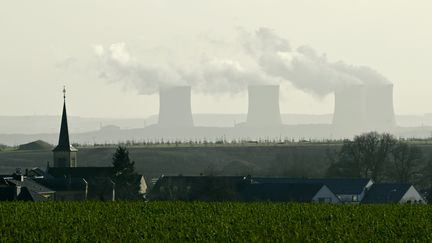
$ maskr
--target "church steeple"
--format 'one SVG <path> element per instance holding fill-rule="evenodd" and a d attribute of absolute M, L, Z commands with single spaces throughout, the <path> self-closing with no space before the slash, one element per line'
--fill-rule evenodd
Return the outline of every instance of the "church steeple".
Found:
<path fill-rule="evenodd" d="M 74 149 L 70 144 L 68 126 L 67 116 L 66 107 L 66 90 L 64 86 L 63 93 L 63 97 L 64 99 L 62 116 L 60 132 L 58 145 L 55 147 L 54 151 L 71 151 L 71 149 Z"/>
<path fill-rule="evenodd" d="M 76 156 L 77 150 L 70 144 L 68 126 L 66 107 L 66 90 L 64 87 L 63 92 L 63 99 L 64 97 L 61 125 L 58 145 L 53 149 L 54 155 L 54 167 L 76 167 Z"/>

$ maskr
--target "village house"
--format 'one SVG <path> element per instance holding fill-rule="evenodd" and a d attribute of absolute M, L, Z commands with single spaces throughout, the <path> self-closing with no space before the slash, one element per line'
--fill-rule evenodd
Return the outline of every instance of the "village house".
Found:
<path fill-rule="evenodd" d="M 427 202 L 416 189 L 413 185 L 409 184 L 387 183 L 379 183 L 377 184 L 373 184 L 367 192 L 364 198 L 360 203 L 367 204 L 376 204 L 389 203 L 412 204 L 424 204 Z"/>
<path fill-rule="evenodd" d="M 248 176 L 161 176 L 147 197 L 150 200 L 177 200 L 192 201 L 196 200 L 207 201 L 284 201 L 309 202 L 338 203 L 341 202 L 336 195 L 324 184 L 300 183 L 256 183 L 252 177 Z"/>
<path fill-rule="evenodd" d="M 195 200 L 208 201 L 264 201 L 287 202 L 328 203 L 415 203 L 423 204 L 427 202 L 411 184 L 374 184 L 372 180 L 368 179 L 349 179 L 345 178 L 337 179 L 318 179 L 296 178 L 272 177 L 230 176 L 183 176 L 161 176 L 148 195 L 147 200 L 176 200 L 191 201 Z"/>
<path fill-rule="evenodd" d="M 55 200 L 55 191 L 42 185 L 38 183 L 32 179 L 28 178 L 23 175 L 16 173 L 10 176 L 4 176 L 0 177 L 0 200 L 5 201 L 21 200 L 22 201 L 42 201 Z"/>
<path fill-rule="evenodd" d="M 260 184 L 267 183 L 290 183 L 297 184 L 295 183 L 305 184 L 323 184 L 327 186 L 338 198 L 342 203 L 358 203 L 362 200 L 366 193 L 367 189 L 371 187 L 373 183 L 371 179 L 355 178 L 298 178 L 276 177 L 252 177 L 252 183 Z"/>
<path fill-rule="evenodd" d="M 197 200 L 204 201 L 226 201 L 239 200 L 239 193 L 246 185 L 250 183 L 250 177 L 236 176 L 181 176 L 161 176 L 147 196 L 147 199 L 152 200 L 174 200 L 193 201 Z"/>
<path fill-rule="evenodd" d="M 244 190 L 240 192 L 242 201 L 261 201 L 284 202 L 292 202 L 315 203 L 340 203 L 339 199 L 327 186 L 323 184 L 303 183 L 263 183 L 261 184 L 251 184 L 247 186 Z"/>

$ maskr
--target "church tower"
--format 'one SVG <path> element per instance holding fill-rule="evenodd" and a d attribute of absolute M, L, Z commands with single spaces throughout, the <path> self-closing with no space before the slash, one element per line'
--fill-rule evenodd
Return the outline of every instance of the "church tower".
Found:
<path fill-rule="evenodd" d="M 62 117 L 61 124 L 59 139 L 58 145 L 53 149 L 53 155 L 54 167 L 77 167 L 77 152 L 79 151 L 70 144 L 68 128 L 67 116 L 66 109 L 66 90 L 64 87 L 63 91 L 63 95 L 64 101 Z"/>

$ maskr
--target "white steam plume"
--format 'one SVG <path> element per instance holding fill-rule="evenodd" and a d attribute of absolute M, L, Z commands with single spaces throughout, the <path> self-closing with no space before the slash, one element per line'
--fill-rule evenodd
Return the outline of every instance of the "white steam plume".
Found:
<path fill-rule="evenodd" d="M 188 66 L 184 67 L 180 67 L 180 65 L 161 65 L 145 63 L 140 62 L 130 54 L 123 42 L 117 44 L 113 44 L 106 48 L 100 45 L 94 47 L 94 52 L 98 57 L 100 65 L 100 77 L 104 78 L 112 82 L 122 82 L 127 88 L 137 88 L 140 94 L 152 94 L 158 92 L 160 87 L 178 86 L 189 85 L 197 92 L 210 93 L 225 93 L 234 94 L 242 92 L 247 89 L 248 84 L 261 84 L 268 83 L 271 79 L 260 73 L 258 67 L 252 68 L 245 68 L 239 61 L 230 59 L 215 57 L 200 57 L 192 61 L 188 60 Z M 172 60 L 165 60 L 166 64 L 174 61 Z"/>
<path fill-rule="evenodd" d="M 140 94 L 150 95 L 157 92 L 160 87 L 184 84 L 178 74 L 169 69 L 159 66 L 152 66 L 141 63 L 130 55 L 124 43 L 119 43 L 117 44 L 113 44 L 106 48 L 99 45 L 94 48 L 95 54 L 99 57 L 100 65 L 100 77 L 104 78 L 112 82 L 122 82 L 127 88 L 134 88 L 138 90 Z"/>
<path fill-rule="evenodd" d="M 274 77 L 278 77 L 291 82 L 294 86 L 302 90 L 322 96 L 330 93 L 342 87 L 350 85 L 377 84 L 386 84 L 391 82 L 376 71 L 368 67 L 360 66 L 348 65 L 342 62 L 333 63 L 328 61 L 325 55 L 319 55 L 313 48 L 306 46 L 302 46 L 294 50 L 291 49 L 289 41 L 278 36 L 271 30 L 266 28 L 260 28 L 256 32 L 251 34 L 241 30 L 240 33 L 243 39 L 243 45 L 245 52 L 255 59 L 258 64 L 266 74 Z"/>
<path fill-rule="evenodd" d="M 218 94 L 223 93 L 235 94 L 245 91 L 248 85 L 271 84 L 277 84 L 283 81 L 289 81 L 297 88 L 319 96 L 324 96 L 346 86 L 355 85 L 377 85 L 390 83 L 390 81 L 376 71 L 368 67 L 349 65 L 342 62 L 330 62 L 325 55 L 319 54 L 311 47 L 303 46 L 293 49 L 288 40 L 279 36 L 267 28 L 260 28 L 252 33 L 239 28 L 241 44 L 231 43 L 230 48 L 218 48 L 215 43 L 210 43 L 201 50 L 191 49 L 176 58 L 168 57 L 163 58 L 157 62 L 152 60 L 145 62 L 131 55 L 124 43 L 113 44 L 108 47 L 97 46 L 93 49 L 100 63 L 100 76 L 112 82 L 121 82 L 127 87 L 137 89 L 140 94 L 152 94 L 158 92 L 160 87 L 190 85 L 195 92 L 212 93 Z M 204 54 L 204 52 L 210 52 L 218 50 L 212 54 Z M 223 45 L 229 45 L 225 41 Z"/>
<path fill-rule="evenodd" d="M 273 81 L 256 68 L 246 67 L 239 62 L 234 60 L 217 58 L 202 58 L 197 67 L 192 70 L 183 70 L 181 71 L 183 79 L 191 81 L 190 82 L 193 88 L 199 92 L 208 93 L 217 93 L 219 94 L 224 93 L 235 94 L 240 93 L 246 90 L 248 85 L 265 84 Z"/>

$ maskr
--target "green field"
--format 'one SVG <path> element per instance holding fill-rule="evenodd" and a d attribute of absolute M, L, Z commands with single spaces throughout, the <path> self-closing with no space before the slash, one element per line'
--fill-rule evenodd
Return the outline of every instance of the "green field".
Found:
<path fill-rule="evenodd" d="M 432 207 L 419 205 L 332 205 L 276 203 L 231 203 L 139 202 L 51 202 L 47 203 L 1 202 L 0 207 L 0 237 L 2 242 L 12 241 L 17 242 L 35 241 L 40 242 L 67 241 L 134 242 L 148 240 L 152 242 L 195 241 L 232 242 L 295 241 L 395 241 L 432 241 Z"/>
<path fill-rule="evenodd" d="M 278 172 L 289 171 L 298 165 L 304 167 L 303 171 L 309 173 L 304 176 L 319 177 L 327 168 L 329 164 L 325 159 L 326 150 L 338 149 L 340 145 L 331 145 L 290 145 L 280 146 L 274 145 L 220 146 L 192 146 L 136 147 L 128 147 L 131 159 L 135 161 L 135 165 L 138 172 L 143 174 L 147 177 L 158 177 L 162 174 L 169 175 L 196 175 L 210 171 L 226 175 L 238 175 L 257 174 L 261 175 L 272 174 L 273 171 Z M 19 168 L 46 167 L 48 161 L 52 161 L 52 153 L 49 149 L 44 151 L 0 151 L 0 174 L 10 173 Z M 78 166 L 111 166 L 111 157 L 117 147 L 92 147 L 90 148 L 78 148 Z M 282 169 L 280 164 L 275 164 L 275 160 L 279 156 L 287 159 Z"/>
<path fill-rule="evenodd" d="M 328 158 L 328 153 L 334 153 L 340 149 L 341 144 L 292 144 L 284 145 L 270 144 L 266 145 L 260 144 L 252 144 L 231 146 L 219 145 L 182 145 L 176 146 L 172 144 L 168 146 L 136 146 L 128 147 L 131 159 L 135 161 L 136 170 L 147 178 L 159 177 L 161 175 L 198 175 L 202 173 L 207 174 L 211 173 L 215 175 L 248 175 L 307 177 L 323 177 L 331 162 Z M 52 161 L 52 153 L 49 149 L 44 151 L 0 151 L 0 174 L 12 173 L 17 168 L 23 169 L 37 167 L 45 168 L 48 161 Z M 117 147 L 89 147 L 79 148 L 78 157 L 78 166 L 111 166 L 111 157 Z M 419 164 L 425 164 L 432 159 L 432 144 L 419 144 L 424 156 Z"/>

